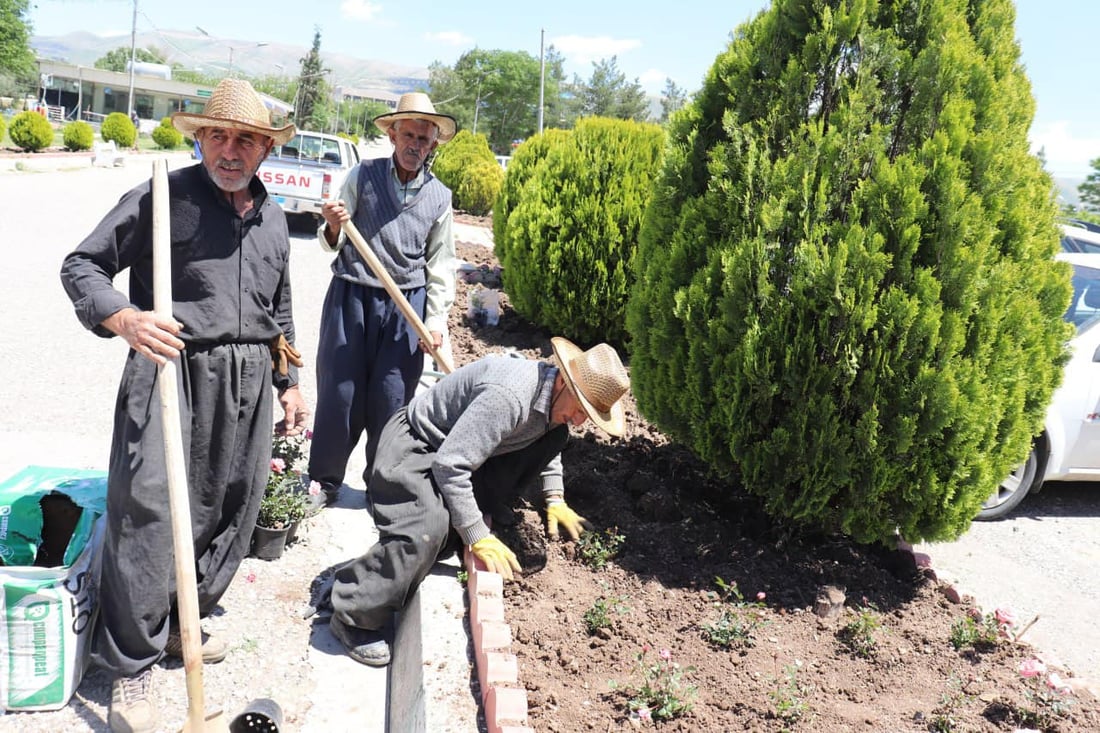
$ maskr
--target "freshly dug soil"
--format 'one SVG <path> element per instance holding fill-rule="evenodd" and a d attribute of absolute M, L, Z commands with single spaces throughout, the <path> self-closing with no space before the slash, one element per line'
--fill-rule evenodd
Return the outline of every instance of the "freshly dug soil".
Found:
<path fill-rule="evenodd" d="M 1020 663 L 1042 653 L 1010 635 L 994 636 L 993 643 L 954 645 L 974 604 L 949 602 L 950 589 L 937 581 L 933 570 L 917 567 L 910 553 L 858 545 L 842 536 L 793 536 L 763 514 L 753 497 L 709 475 L 704 465 L 645 421 L 628 399 L 628 437 L 612 441 L 589 425 L 576 431 L 563 455 L 568 504 L 594 524 L 587 543 L 544 542 L 545 520 L 534 488 L 515 510 L 516 526 L 496 528 L 525 565 L 525 575 L 505 588 L 506 618 L 512 628 L 520 681 L 529 694 L 529 723 L 537 732 L 625 731 L 647 726 L 670 731 L 1013 731 L 1019 729 L 1068 732 L 1100 730 L 1100 704 L 1067 670 L 1054 670 L 1077 690 L 1062 694 L 1047 687 L 1046 676 L 1023 678 Z M 457 366 L 493 352 L 512 348 L 532 358 L 551 358 L 550 334 L 519 317 L 500 290 L 501 315 L 497 326 L 477 325 L 466 319 L 468 293 L 475 285 L 460 281 L 449 330 Z M 459 256 L 474 265 L 498 266 L 491 249 L 459 243 Z M 833 617 L 819 617 L 814 608 L 828 609 L 832 600 Z M 1019 633 L 1029 619 L 1019 619 L 1013 629 Z M 638 705 L 647 702 L 652 723 Z"/>

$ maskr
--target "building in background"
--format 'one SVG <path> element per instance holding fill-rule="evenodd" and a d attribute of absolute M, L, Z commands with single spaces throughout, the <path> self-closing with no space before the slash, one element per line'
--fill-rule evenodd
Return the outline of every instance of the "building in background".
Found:
<path fill-rule="evenodd" d="M 39 99 L 53 110 L 62 110 L 58 116 L 65 120 L 82 119 L 89 121 L 101 121 L 105 116 L 114 112 L 127 112 L 129 107 L 130 73 L 108 71 L 92 67 L 39 59 Z M 133 108 L 142 120 L 158 121 L 178 111 L 200 114 L 213 91 L 213 87 L 171 79 L 170 69 L 158 64 L 137 64 L 134 68 L 133 86 L 134 100 Z M 268 95 L 260 95 L 275 117 L 288 118 L 293 112 L 292 105 Z"/>

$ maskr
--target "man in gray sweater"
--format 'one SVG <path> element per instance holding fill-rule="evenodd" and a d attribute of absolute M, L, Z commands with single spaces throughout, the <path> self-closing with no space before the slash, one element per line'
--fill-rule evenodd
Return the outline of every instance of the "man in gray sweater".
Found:
<path fill-rule="evenodd" d="M 509 580 L 521 569 L 513 552 L 492 534 L 483 517 L 499 504 L 509 505 L 527 482 L 539 476 L 547 505 L 548 533 L 556 538 L 559 526 L 576 540 L 587 523 L 565 503 L 561 453 L 572 425 L 579 426 L 589 419 L 611 436 L 622 436 L 626 425 L 622 399 L 629 389 L 629 377 L 615 349 L 600 343 L 585 352 L 564 338 L 553 338 L 555 363 L 489 356 L 454 371 L 393 415 L 382 429 L 371 479 L 371 492 L 379 540 L 364 555 L 338 568 L 333 583 L 331 631 L 357 662 L 373 666 L 388 665 L 391 653 L 383 631 L 393 613 L 404 606 L 438 558 L 461 541 L 489 569 Z"/>

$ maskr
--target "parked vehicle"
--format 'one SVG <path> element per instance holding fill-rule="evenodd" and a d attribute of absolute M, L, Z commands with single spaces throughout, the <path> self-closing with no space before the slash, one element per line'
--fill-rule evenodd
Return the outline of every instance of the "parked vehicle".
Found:
<path fill-rule="evenodd" d="M 1062 250 L 1069 252 L 1100 253 L 1100 225 L 1081 220 L 1070 220 L 1062 226 Z"/>
<path fill-rule="evenodd" d="M 1035 439 L 1030 455 L 999 487 L 984 504 L 977 517 L 981 520 L 1000 519 L 1018 506 L 1028 493 L 1040 490 L 1045 483 L 1055 481 L 1100 481 L 1100 248 L 1092 252 L 1061 252 L 1056 257 L 1073 265 L 1074 297 L 1064 317 L 1076 326 L 1076 336 L 1070 341 L 1072 356 L 1066 366 L 1062 384 L 1055 392 L 1046 414 L 1043 432 Z M 1100 235 L 1086 232 L 1093 238 L 1100 247 Z M 1077 239 L 1079 232 L 1072 231 L 1068 233 Z M 1075 229 L 1067 225 L 1064 230 Z"/>
<path fill-rule="evenodd" d="M 259 168 L 258 174 L 271 196 L 288 214 L 308 214 L 319 220 L 322 204 L 336 198 L 349 171 L 361 159 L 357 148 L 350 140 L 321 132 L 300 131 L 284 145 L 274 147 L 271 153 Z"/>

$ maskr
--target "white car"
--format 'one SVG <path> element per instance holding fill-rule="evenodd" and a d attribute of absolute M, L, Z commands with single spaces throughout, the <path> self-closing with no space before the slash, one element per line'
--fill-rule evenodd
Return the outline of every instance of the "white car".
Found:
<path fill-rule="evenodd" d="M 1066 366 L 1062 384 L 1055 392 L 1047 412 L 1043 431 L 1036 439 L 1027 460 L 1009 476 L 986 502 L 976 518 L 982 520 L 1002 518 L 1014 509 L 1030 491 L 1038 491 L 1045 483 L 1053 481 L 1100 481 L 1100 234 L 1067 224 L 1063 229 L 1064 237 L 1073 237 L 1072 249 L 1063 242 L 1063 251 L 1056 257 L 1073 265 L 1074 298 L 1064 317 L 1078 328 L 1071 342 L 1072 356 Z M 1091 253 L 1077 247 L 1083 243 L 1096 247 Z"/>

